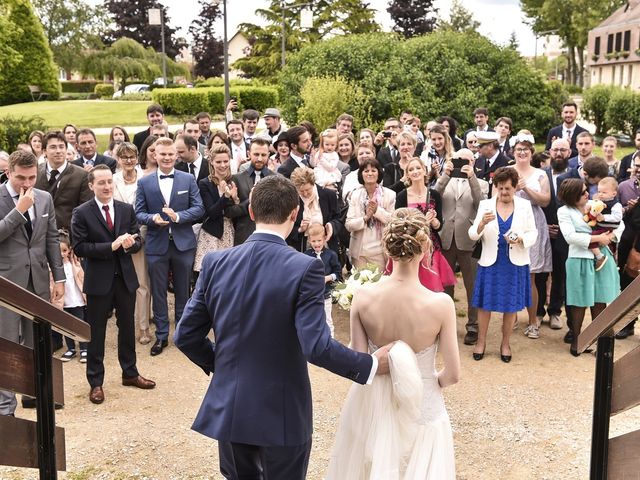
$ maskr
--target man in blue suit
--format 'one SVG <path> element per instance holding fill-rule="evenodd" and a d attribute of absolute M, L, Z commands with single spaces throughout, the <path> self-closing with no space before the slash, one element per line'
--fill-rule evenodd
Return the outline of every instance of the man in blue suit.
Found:
<path fill-rule="evenodd" d="M 167 296 L 169 271 L 172 270 L 175 299 L 175 318 L 176 324 L 180 319 L 189 294 L 192 266 L 194 261 L 196 246 L 196 239 L 192 227 L 193 223 L 199 221 L 204 214 L 204 207 L 193 175 L 174 169 L 174 165 L 177 158 L 177 149 L 170 138 L 160 138 L 155 142 L 158 165 L 157 173 L 145 176 L 138 183 L 135 209 L 138 222 L 148 227 L 145 248 L 152 293 L 154 322 L 156 326 L 156 341 L 150 351 L 152 356 L 159 355 L 168 344 L 169 326 Z"/>
<path fill-rule="evenodd" d="M 212 252 L 205 257 L 196 287 L 174 336 L 176 346 L 207 373 L 215 373 L 192 429 L 219 441 L 220 471 L 228 479 L 276 479 L 301 480 L 305 478 L 311 445 L 312 427 L 312 401 L 307 361 L 362 384 L 371 382 L 374 375 L 388 372 L 388 345 L 370 355 L 352 351 L 331 338 L 324 311 L 325 274 L 322 261 L 295 251 L 287 246 L 285 239 L 293 227 L 298 213 L 299 197 L 293 184 L 283 176 L 273 175 L 263 179 L 252 189 L 249 211 L 256 224 L 256 230 L 243 245 L 227 250 Z M 211 329 L 215 335 L 215 344 L 206 337 Z"/>

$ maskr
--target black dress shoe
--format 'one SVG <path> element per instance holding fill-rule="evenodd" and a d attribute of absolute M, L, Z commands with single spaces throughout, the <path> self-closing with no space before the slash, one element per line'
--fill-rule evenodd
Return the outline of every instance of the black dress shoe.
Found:
<path fill-rule="evenodd" d="M 477 343 L 478 333 L 474 331 L 468 331 L 465 336 L 464 339 L 464 344 L 467 345 L 474 345 Z"/>
<path fill-rule="evenodd" d="M 512 357 L 512 355 L 505 355 L 501 354 L 501 360 L 505 363 L 509 363 L 511 361 Z"/>
<path fill-rule="evenodd" d="M 565 335 L 563 340 L 565 344 L 566 343 L 569 344 L 573 343 L 574 339 L 574 335 L 572 331 L 570 329 Z"/>
<path fill-rule="evenodd" d="M 473 359 L 476 361 L 481 361 L 484 355 L 484 351 L 480 353 L 473 352 Z"/>
<path fill-rule="evenodd" d="M 632 326 L 630 329 L 630 325 L 628 325 L 618 332 L 615 336 L 616 339 L 624 339 L 630 336 L 634 336 L 634 330 Z"/>
<path fill-rule="evenodd" d="M 162 353 L 163 349 L 168 346 L 168 341 L 166 340 L 156 340 L 156 341 L 153 345 L 150 351 L 151 356 L 156 356 Z"/>

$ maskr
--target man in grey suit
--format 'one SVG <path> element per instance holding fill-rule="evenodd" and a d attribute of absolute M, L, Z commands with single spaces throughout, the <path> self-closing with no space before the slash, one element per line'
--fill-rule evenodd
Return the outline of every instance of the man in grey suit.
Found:
<path fill-rule="evenodd" d="M 65 276 L 61 255 L 53 201 L 49 193 L 34 188 L 38 173 L 36 157 L 30 152 L 16 151 L 9 156 L 8 182 L 0 187 L 0 275 L 47 300 L 57 300 L 63 297 Z M 31 321 L 22 317 L 10 310 L 0 307 L 0 336 L 11 341 L 29 346 L 33 346 L 33 327 Z M 7 391 L 0 391 L 0 415 L 13 415 L 17 404 L 15 394 Z M 55 282 L 54 291 L 50 292 L 50 268 Z"/>
<path fill-rule="evenodd" d="M 254 185 L 260 181 L 261 179 L 274 174 L 267 166 L 269 155 L 269 148 L 271 144 L 266 138 L 256 137 L 252 142 L 250 146 L 249 155 L 251 164 L 247 169 L 233 176 L 233 182 L 236 184 L 238 193 L 238 203 L 232 206 L 228 207 L 225 214 L 232 219 L 235 226 L 234 245 L 241 245 L 255 230 L 255 222 L 250 218 L 248 209 L 250 193 Z"/>

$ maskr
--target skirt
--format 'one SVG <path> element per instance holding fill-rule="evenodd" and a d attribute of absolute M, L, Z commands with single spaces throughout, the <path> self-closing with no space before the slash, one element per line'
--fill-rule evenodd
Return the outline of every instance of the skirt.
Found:
<path fill-rule="evenodd" d="M 224 217 L 223 233 L 220 239 L 206 232 L 205 230 L 201 229 L 198 238 L 197 246 L 194 264 L 194 270 L 199 272 L 205 255 L 210 252 L 227 249 L 233 246 L 234 236 L 234 229 L 232 221 L 228 218 Z"/>
<path fill-rule="evenodd" d="M 496 261 L 492 266 L 478 266 L 472 301 L 473 306 L 491 312 L 513 313 L 518 312 L 531 305 L 531 289 L 529 265 L 517 266 L 511 263 L 506 250 L 499 250 Z"/>
<path fill-rule="evenodd" d="M 620 281 L 614 258 L 609 248 L 601 248 L 603 255 L 607 256 L 607 261 L 600 271 L 595 272 L 595 263 L 593 259 L 587 258 L 567 258 L 566 263 L 566 302 L 567 306 L 586 307 L 591 307 L 596 303 L 610 304 L 620 293 Z"/>

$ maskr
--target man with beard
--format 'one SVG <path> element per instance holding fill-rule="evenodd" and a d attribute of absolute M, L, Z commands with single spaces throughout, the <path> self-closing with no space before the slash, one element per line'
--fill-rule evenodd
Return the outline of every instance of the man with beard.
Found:
<path fill-rule="evenodd" d="M 267 166 L 269 154 L 270 141 L 261 137 L 257 137 L 252 142 L 249 150 L 250 166 L 239 174 L 233 176 L 233 181 L 237 187 L 238 195 L 238 200 L 236 204 L 227 208 L 225 214 L 233 220 L 235 229 L 234 238 L 234 245 L 240 245 L 255 231 L 255 223 L 249 214 L 250 193 L 255 184 L 265 177 L 274 174 Z"/>
<path fill-rule="evenodd" d="M 290 150 L 290 156 L 278 169 L 278 173 L 289 179 L 294 169 L 300 167 L 309 167 L 309 163 L 306 157 L 312 146 L 311 135 L 305 127 L 301 126 L 296 126 L 281 134 L 288 139 Z"/>
<path fill-rule="evenodd" d="M 577 156 L 579 152 L 576 144 L 578 135 L 587 130 L 576 123 L 577 113 L 577 104 L 571 101 L 563 104 L 561 114 L 563 120 L 562 124 L 552 128 L 549 130 L 545 148 L 548 150 L 550 149 L 554 140 L 559 139 L 565 139 L 570 145 L 571 153 L 570 158 Z"/>
<path fill-rule="evenodd" d="M 550 329 L 562 329 L 562 324 L 560 320 L 561 309 L 565 299 L 565 262 L 568 255 L 568 245 L 559 230 L 557 212 L 559 205 L 556 197 L 557 191 L 556 181 L 559 176 L 565 174 L 568 169 L 568 159 L 571 152 L 569 141 L 562 139 L 557 139 L 552 142 L 550 151 L 551 157 L 551 167 L 545 170 L 549 180 L 551 199 L 549 205 L 542 208 L 545 215 L 548 227 L 552 250 L 552 281 L 549 305 L 545 308 L 546 295 L 541 293 L 538 300 L 537 313 L 540 323 L 546 314 L 548 314 Z M 546 285 L 549 272 L 535 273 L 535 281 L 538 292 L 546 292 Z"/>

